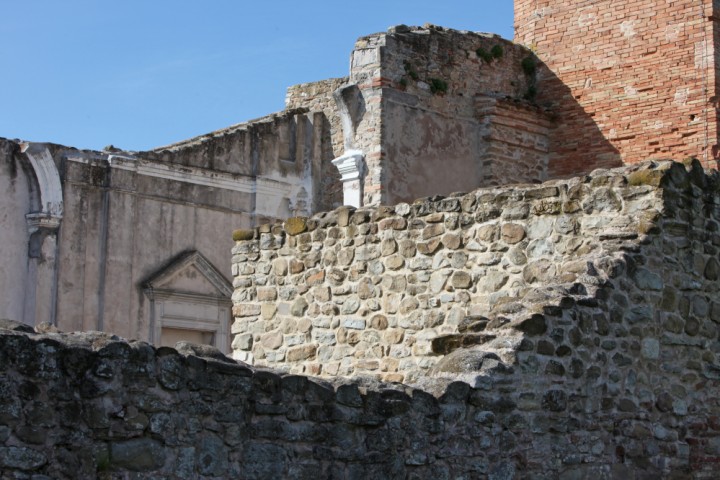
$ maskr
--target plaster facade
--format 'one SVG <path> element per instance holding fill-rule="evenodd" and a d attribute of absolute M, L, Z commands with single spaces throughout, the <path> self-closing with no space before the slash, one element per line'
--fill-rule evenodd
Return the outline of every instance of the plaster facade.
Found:
<path fill-rule="evenodd" d="M 236 224 L 249 226 L 271 219 L 309 213 L 328 201 L 317 184 L 322 163 L 324 116 L 294 111 L 272 116 L 148 152 L 82 151 L 61 146 L 3 141 L 2 161 L 5 192 L 2 198 L 3 226 L 0 254 L 5 262 L 1 279 L 4 289 L 1 317 L 34 325 L 46 322 L 65 330 L 98 330 L 160 343 L 163 329 L 182 330 L 193 338 L 203 338 L 223 351 L 229 351 L 230 294 L 230 268 L 226 261 Z M 180 256 L 196 254 L 205 268 L 194 266 L 181 274 L 195 280 L 164 288 L 163 301 L 153 280 L 166 275 Z M 166 312 L 174 305 L 177 311 L 195 312 L 183 320 Z M 210 315 L 216 320 L 212 328 L 206 324 Z M 215 290 L 206 289 L 207 282 L 214 284 Z"/>

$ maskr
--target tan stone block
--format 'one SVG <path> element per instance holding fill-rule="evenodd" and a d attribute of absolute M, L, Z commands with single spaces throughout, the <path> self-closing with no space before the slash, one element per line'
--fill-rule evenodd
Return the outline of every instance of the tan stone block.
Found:
<path fill-rule="evenodd" d="M 388 321 L 386 316 L 381 314 L 377 314 L 371 318 L 370 323 L 370 327 L 377 330 L 383 330 L 387 329 L 388 325 Z"/>
<path fill-rule="evenodd" d="M 381 242 L 381 256 L 387 256 L 392 254 L 396 252 L 398 247 L 397 242 L 392 238 L 390 239 L 386 239 Z"/>
<path fill-rule="evenodd" d="M 272 319 L 274 316 L 277 310 L 277 306 L 274 304 L 266 303 L 268 304 L 263 304 L 261 307 L 261 312 L 260 312 L 263 319 L 268 320 Z"/>
<path fill-rule="evenodd" d="M 464 289 L 469 289 L 472 285 L 472 276 L 468 273 L 464 271 L 457 271 L 452 274 L 450 284 L 455 288 Z"/>
<path fill-rule="evenodd" d="M 402 342 L 404 337 L 404 331 L 401 329 L 391 329 L 383 332 L 383 338 L 386 343 L 391 344 L 398 344 Z"/>
<path fill-rule="evenodd" d="M 442 244 L 446 247 L 453 250 L 459 249 L 462 245 L 462 237 L 459 235 L 451 233 L 447 233 L 442 238 Z"/>
<path fill-rule="evenodd" d="M 309 332 L 312 327 L 312 321 L 308 318 L 302 318 L 297 320 L 296 325 L 296 330 L 301 333 L 305 333 Z"/>
<path fill-rule="evenodd" d="M 328 302 L 331 298 L 331 292 L 329 287 L 314 287 L 311 292 L 316 302 Z"/>
<path fill-rule="evenodd" d="M 313 286 L 318 285 L 323 283 L 325 279 L 325 270 L 320 270 L 318 271 L 308 271 L 306 274 L 305 281 L 307 286 Z"/>
<path fill-rule="evenodd" d="M 515 244 L 521 241 L 525 238 L 526 233 L 524 228 L 522 225 L 510 223 L 504 223 L 501 228 L 501 237 L 504 242 L 508 244 Z"/>
<path fill-rule="evenodd" d="M 380 367 L 380 362 L 376 359 L 360 359 L 356 364 L 356 368 L 362 370 L 378 370 Z"/>
<path fill-rule="evenodd" d="M 423 229 L 422 235 L 422 239 L 425 240 L 438 236 L 444 233 L 445 231 L 444 225 L 440 223 L 430 225 Z"/>
<path fill-rule="evenodd" d="M 278 331 L 274 331 L 265 334 L 260 337 L 260 343 L 263 347 L 267 349 L 274 350 L 280 347 L 283 343 L 283 336 L 282 332 Z"/>
<path fill-rule="evenodd" d="M 254 304 L 243 303 L 239 304 L 235 304 L 233 307 L 233 315 L 236 317 L 242 317 L 255 316 L 259 315 L 261 311 L 261 306 L 258 304 Z"/>
<path fill-rule="evenodd" d="M 317 347 L 314 345 L 303 345 L 288 349 L 286 355 L 287 361 L 292 362 L 305 360 L 315 358 L 317 351 Z"/>
<path fill-rule="evenodd" d="M 438 223 L 443 222 L 444 218 L 444 214 L 440 213 L 433 213 L 428 215 L 423 218 L 427 223 Z"/>
<path fill-rule="evenodd" d="M 407 239 L 405 239 L 399 242 L 399 252 L 403 257 L 407 258 L 411 258 L 415 256 L 417 248 L 414 241 Z"/>
<path fill-rule="evenodd" d="M 402 383 L 404 379 L 404 375 L 399 373 L 388 373 L 382 375 L 382 380 L 386 382 L 393 383 Z"/>
<path fill-rule="evenodd" d="M 382 359 L 381 368 L 382 371 L 391 372 L 397 372 L 399 365 L 399 360 L 395 358 L 391 357 L 386 357 Z"/>
<path fill-rule="evenodd" d="M 288 263 L 286 259 L 282 258 L 278 258 L 273 261 L 272 265 L 274 274 L 280 276 L 285 276 L 288 271 Z"/>
<path fill-rule="evenodd" d="M 328 375 L 334 376 L 338 374 L 340 364 L 338 363 L 340 362 L 329 362 L 331 363 L 327 363 L 323 364 L 323 372 Z"/>
<path fill-rule="evenodd" d="M 417 243 L 417 251 L 424 255 L 432 255 L 442 246 L 441 239 L 435 239 L 428 242 Z"/>
<path fill-rule="evenodd" d="M 404 258 L 400 255 L 390 255 L 385 262 L 386 267 L 391 270 L 397 270 L 401 268 L 404 264 Z"/>
<path fill-rule="evenodd" d="M 297 274 L 302 272 L 305 268 L 305 264 L 302 262 L 298 260 L 294 259 L 292 259 L 289 265 L 289 269 L 291 274 Z"/>
<path fill-rule="evenodd" d="M 273 301 L 277 299 L 277 289 L 274 287 L 257 287 L 257 293 L 258 301 Z"/>

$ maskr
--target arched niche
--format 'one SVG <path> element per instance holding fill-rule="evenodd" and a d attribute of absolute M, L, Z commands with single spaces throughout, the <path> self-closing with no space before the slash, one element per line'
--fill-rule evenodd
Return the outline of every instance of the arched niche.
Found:
<path fill-rule="evenodd" d="M 23 322 L 32 325 L 42 322 L 55 323 L 57 236 L 63 212 L 63 200 L 60 176 L 49 149 L 44 144 L 28 143 L 21 144 L 3 139 L 0 144 L 0 212 L 2 227 L 0 231 L 0 260 L 3 266 L 0 276 L 0 288 L 4 292 L 0 305 L 0 317 Z"/>

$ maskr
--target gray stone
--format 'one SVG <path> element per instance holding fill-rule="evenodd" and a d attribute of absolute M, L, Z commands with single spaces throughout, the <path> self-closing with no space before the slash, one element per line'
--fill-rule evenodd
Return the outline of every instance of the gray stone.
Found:
<path fill-rule="evenodd" d="M 638 288 L 645 290 L 652 290 L 657 291 L 662 290 L 664 285 L 662 280 L 660 276 L 644 268 L 639 268 L 635 273 L 635 280 L 637 284 Z"/>
<path fill-rule="evenodd" d="M 45 454 L 37 450 L 24 447 L 8 446 L 10 447 L 0 447 L 0 466 L 10 469 L 17 469 L 29 471 L 34 470 L 46 464 L 48 460 Z"/>
<path fill-rule="evenodd" d="M 139 472 L 156 470 L 164 464 L 166 455 L 165 449 L 161 443 L 155 440 L 148 438 L 139 438 L 125 441 L 111 443 L 110 448 L 110 453 L 111 465 L 115 468 L 125 469 Z"/>
<path fill-rule="evenodd" d="M 351 295 L 346 298 L 341 307 L 340 312 L 345 315 L 350 314 L 354 314 L 359 310 L 361 303 L 360 298 L 356 295 Z"/>
<path fill-rule="evenodd" d="M 451 273 L 450 271 L 442 270 L 432 272 L 429 284 L 430 292 L 437 293 L 443 290 L 447 281 L 447 280 Z"/>
<path fill-rule="evenodd" d="M 253 337 L 251 333 L 245 333 L 247 334 L 236 335 L 233 341 L 232 345 L 233 349 L 238 350 L 243 350 L 247 351 L 252 349 Z"/>
<path fill-rule="evenodd" d="M 450 283 L 454 288 L 465 289 L 469 289 L 472 285 L 472 276 L 468 273 L 464 271 L 455 271 L 452 276 Z"/>
<path fill-rule="evenodd" d="M 359 330 L 363 330 L 366 328 L 366 324 L 365 320 L 361 319 L 353 318 L 348 319 L 344 320 L 343 325 L 345 328 Z"/>
<path fill-rule="evenodd" d="M 228 450 L 223 441 L 215 435 L 211 434 L 202 437 L 197 444 L 196 451 L 196 463 L 198 472 L 203 475 L 218 476 L 222 476 L 226 474 L 228 466 Z"/>

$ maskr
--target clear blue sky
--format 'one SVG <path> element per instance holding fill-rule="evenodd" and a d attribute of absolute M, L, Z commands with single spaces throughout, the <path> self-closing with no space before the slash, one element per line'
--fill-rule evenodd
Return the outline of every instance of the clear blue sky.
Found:
<path fill-rule="evenodd" d="M 283 109 L 285 89 L 294 84 L 347 75 L 350 52 L 357 38 L 397 24 L 418 25 L 429 23 L 460 29 L 498 33 L 506 38 L 512 39 L 512 0 L 366 0 L 362 2 L 325 1 L 159 0 L 0 0 L 0 137 L 53 142 L 81 148 L 99 149 L 109 144 L 128 150 L 143 150 L 178 141 Z"/>

